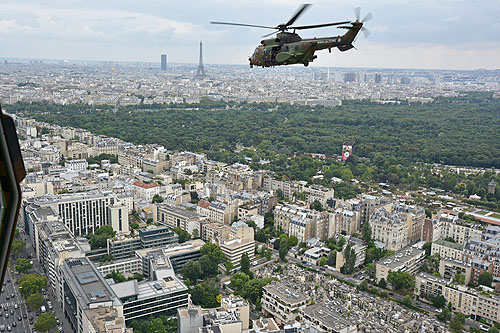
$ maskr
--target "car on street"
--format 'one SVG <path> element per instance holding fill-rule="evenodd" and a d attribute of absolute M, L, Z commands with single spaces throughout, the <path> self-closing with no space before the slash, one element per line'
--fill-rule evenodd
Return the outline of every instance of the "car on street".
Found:
<path fill-rule="evenodd" d="M 9 331 L 13 330 L 12 329 L 10 325 L 8 326 L 7 327 L 8 332 Z"/>
<path fill-rule="evenodd" d="M 10 298 L 10 296 L 8 295 L 6 295 L 6 300 L 9 300 Z"/>
<path fill-rule="evenodd" d="M 1 332 L 5 331 L 5 325 L 0 325 L 0 330 Z"/>
<path fill-rule="evenodd" d="M 7 311 L 5 314 L 5 318 L 8 318 L 9 317 L 9 313 Z"/>
<path fill-rule="evenodd" d="M 10 309 L 10 314 L 13 315 L 14 313 L 14 309 Z"/>
<path fill-rule="evenodd" d="M 18 309 L 18 304 L 14 304 L 14 308 L 17 309 Z"/>
<path fill-rule="evenodd" d="M 19 320 L 17 321 L 22 321 L 22 318 L 19 314 L 17 319 Z"/>
<path fill-rule="evenodd" d="M 14 321 L 13 323 L 12 321 L 12 327 L 16 327 L 17 325 L 18 324 Z"/>
<path fill-rule="evenodd" d="M 26 313 L 23 313 L 23 318 L 26 319 L 27 317 Z"/>
<path fill-rule="evenodd" d="M 13 292 L 11 295 L 11 298 L 14 298 L 15 296 L 15 294 Z"/>
<path fill-rule="evenodd" d="M 490 327 L 486 325 L 482 324 L 478 327 L 483 331 L 489 331 Z"/>

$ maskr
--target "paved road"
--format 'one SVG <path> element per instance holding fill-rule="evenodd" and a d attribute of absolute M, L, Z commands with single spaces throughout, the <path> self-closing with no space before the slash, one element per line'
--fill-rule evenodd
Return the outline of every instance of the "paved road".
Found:
<path fill-rule="evenodd" d="M 70 326 L 68 322 L 65 318 L 61 307 L 57 301 L 55 296 L 52 291 L 49 285 L 45 294 L 43 295 L 45 307 L 48 309 L 47 300 L 50 300 L 53 306 L 53 310 L 48 310 L 54 312 L 56 318 L 60 320 L 60 324 L 58 326 L 62 327 L 64 333 L 72 333 L 73 331 Z M 26 256 L 30 255 L 33 262 L 33 267 L 31 273 L 37 273 L 42 275 L 46 275 L 41 266 L 37 258 L 35 257 L 34 248 L 32 247 L 30 239 L 26 236 L 23 230 L 20 230 L 21 237 L 26 243 L 25 251 L 22 255 Z M 32 309 L 31 315 L 33 316 L 33 323 L 35 323 L 37 318 L 36 313 L 38 309 Z M 57 327 L 49 331 L 52 333 L 59 332 Z M 26 330 L 26 332 L 31 332 L 33 325 Z M 21 275 L 16 274 L 18 279 Z M 20 300 L 22 300 L 22 296 L 19 295 Z M 23 310 L 26 311 L 26 308 Z M 29 313 L 28 318 L 29 320 Z"/>
<path fill-rule="evenodd" d="M 2 307 L 0 319 L 0 325 L 5 325 L 5 332 L 7 332 L 7 328 L 10 326 L 12 330 L 10 331 L 15 333 L 20 332 L 31 332 L 31 328 L 29 323 L 28 314 L 24 305 L 24 301 L 18 290 L 17 285 L 15 285 L 10 273 L 8 269 L 6 275 L 4 285 L 2 285 L 3 291 L 0 296 L 0 304 Z M 25 313 L 27 317 L 26 319 L 22 318 Z M 18 316 L 21 316 L 21 321 L 18 320 Z M 16 324 L 15 328 L 13 325 L 14 321 Z M 15 305 L 17 305 L 18 309 L 15 309 Z M 12 293 L 15 296 L 12 298 Z M 7 295 L 9 298 L 7 301 Z"/>

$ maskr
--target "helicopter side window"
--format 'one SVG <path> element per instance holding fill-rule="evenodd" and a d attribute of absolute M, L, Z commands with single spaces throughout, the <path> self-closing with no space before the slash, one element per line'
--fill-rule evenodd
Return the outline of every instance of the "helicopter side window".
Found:
<path fill-rule="evenodd" d="M 299 46 L 297 45 L 295 45 L 295 51 L 298 51 L 299 50 Z"/>

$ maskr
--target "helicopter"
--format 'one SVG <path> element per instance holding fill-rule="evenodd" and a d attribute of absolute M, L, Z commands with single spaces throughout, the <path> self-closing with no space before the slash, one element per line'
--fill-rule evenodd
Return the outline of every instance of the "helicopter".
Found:
<path fill-rule="evenodd" d="M 261 37 L 268 37 L 276 33 L 275 38 L 263 39 L 249 58 L 250 66 L 268 67 L 297 64 L 302 64 L 306 67 L 318 57 L 314 53 L 319 50 L 328 49 L 331 54 L 331 48 L 337 48 L 343 52 L 348 50 L 354 48 L 353 42 L 360 31 L 362 31 L 366 37 L 371 33 L 362 25 L 373 18 L 370 12 L 360 21 L 361 8 L 358 7 L 354 10 L 356 18 L 355 22 L 346 21 L 320 24 L 297 26 L 291 26 L 305 11 L 312 4 L 303 4 L 299 8 L 288 22 L 278 25 L 274 27 L 270 26 L 236 23 L 222 22 L 209 22 L 213 24 L 263 28 L 277 30 Z M 302 39 L 295 31 L 302 30 L 320 28 L 329 26 L 337 26 L 348 31 L 342 36 L 311 38 Z"/>

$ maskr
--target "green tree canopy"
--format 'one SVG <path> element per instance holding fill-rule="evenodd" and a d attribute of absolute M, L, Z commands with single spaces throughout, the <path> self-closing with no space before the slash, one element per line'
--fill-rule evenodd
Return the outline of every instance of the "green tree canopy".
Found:
<path fill-rule="evenodd" d="M 167 331 L 165 326 L 161 318 L 152 318 L 149 320 L 148 327 L 148 331 L 151 332 L 166 333 Z"/>
<path fill-rule="evenodd" d="M 28 259 L 26 259 L 20 258 L 16 260 L 15 268 L 17 272 L 22 273 L 26 273 L 30 271 L 32 267 L 32 265 Z"/>
<path fill-rule="evenodd" d="M 108 279 L 112 278 L 113 279 L 115 283 L 120 283 L 126 281 L 126 279 L 124 275 L 120 272 L 116 270 L 106 275 L 105 278 Z"/>
<path fill-rule="evenodd" d="M 29 295 L 26 300 L 26 304 L 32 309 L 39 309 L 43 304 L 43 299 L 40 293 L 35 293 L 30 295 Z"/>
<path fill-rule="evenodd" d="M 240 264 L 241 272 L 242 272 L 248 275 L 250 274 L 250 260 L 247 253 L 244 253 L 241 258 Z"/>
<path fill-rule="evenodd" d="M 199 284 L 191 289 L 191 293 L 193 304 L 202 306 L 204 308 L 212 308 L 220 306 L 216 298 L 219 293 L 217 289 L 206 284 Z"/>
<path fill-rule="evenodd" d="M 189 260 L 182 268 L 182 274 L 185 279 L 189 278 L 190 282 L 196 285 L 196 281 L 203 276 L 203 271 L 200 262 L 197 260 Z"/>
<path fill-rule="evenodd" d="M 11 250 L 13 254 L 17 257 L 25 249 L 26 245 L 23 241 L 18 239 L 14 239 Z"/>
<path fill-rule="evenodd" d="M 180 228 L 181 227 L 177 227 L 172 230 L 177 234 L 179 239 L 179 243 L 181 244 L 191 239 L 191 235 L 186 231 Z"/>
<path fill-rule="evenodd" d="M 415 277 L 405 272 L 399 271 L 394 271 L 389 273 L 387 280 L 390 283 L 394 290 L 407 289 L 413 289 L 415 286 Z"/>
<path fill-rule="evenodd" d="M 40 332 L 47 332 L 51 329 L 55 327 L 56 327 L 57 324 L 55 316 L 53 312 L 49 312 L 47 313 L 41 313 L 38 318 L 34 325 L 35 329 Z"/>
<path fill-rule="evenodd" d="M 452 320 L 450 322 L 450 329 L 455 333 L 461 333 L 463 329 L 463 326 L 465 322 L 465 315 L 464 315 L 460 313 L 456 313 Z"/>
<path fill-rule="evenodd" d="M 317 211 L 323 211 L 323 207 L 321 203 L 319 201 L 315 200 L 311 205 L 310 208 Z"/>
<path fill-rule="evenodd" d="M 431 296 L 430 299 L 434 307 L 439 308 L 444 308 L 446 305 L 446 299 L 441 295 L 437 296 Z"/>
<path fill-rule="evenodd" d="M 489 287 L 491 287 L 491 285 L 493 281 L 493 277 L 491 273 L 486 271 L 479 274 L 478 279 L 478 284 L 481 285 Z"/>
<path fill-rule="evenodd" d="M 326 264 L 329 266 L 334 267 L 336 266 L 336 258 L 337 252 L 335 250 L 331 250 L 328 255 L 326 260 Z"/>
<path fill-rule="evenodd" d="M 20 277 L 19 280 L 20 291 L 21 295 L 25 298 L 32 294 L 41 293 L 43 289 L 47 287 L 47 278 L 44 276 L 36 274 L 27 274 Z"/>

